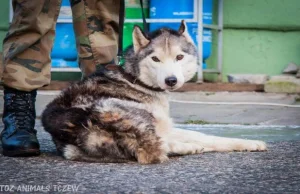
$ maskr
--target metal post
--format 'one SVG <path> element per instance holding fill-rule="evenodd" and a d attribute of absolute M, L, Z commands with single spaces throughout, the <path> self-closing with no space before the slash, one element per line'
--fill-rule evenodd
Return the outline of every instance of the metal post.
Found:
<path fill-rule="evenodd" d="M 197 79 L 197 83 L 203 83 L 203 47 L 202 43 L 203 39 L 203 0 L 198 0 L 198 6 L 197 4 L 198 10 L 197 8 L 198 16 L 198 62 L 199 60 L 198 68 Z"/>
<path fill-rule="evenodd" d="M 9 23 L 11 23 L 13 18 L 13 11 L 12 4 L 12 0 L 10 0 L 9 3 Z"/>
<path fill-rule="evenodd" d="M 219 75 L 220 76 L 222 75 L 222 63 L 223 57 L 222 59 L 223 53 L 222 54 L 223 50 L 223 0 L 219 0 L 218 3 L 218 28 L 219 26 L 218 35 L 218 59 L 217 59 Z M 220 78 L 219 76 L 220 82 L 221 80 L 221 76 Z"/>
<path fill-rule="evenodd" d="M 194 0 L 193 3 L 193 18 L 194 22 L 197 22 L 198 20 L 198 8 L 197 10 L 198 6 L 197 8 L 198 3 L 196 2 L 199 0 Z"/>

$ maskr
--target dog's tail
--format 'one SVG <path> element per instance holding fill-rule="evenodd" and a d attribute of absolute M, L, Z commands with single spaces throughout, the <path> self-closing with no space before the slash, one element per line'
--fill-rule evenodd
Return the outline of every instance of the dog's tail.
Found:
<path fill-rule="evenodd" d="M 66 106 L 66 104 L 60 102 L 60 98 L 58 98 L 48 104 L 41 117 L 42 124 L 45 130 L 52 135 L 52 138 L 57 141 L 63 142 L 67 144 L 74 144 L 82 128 L 87 125 L 89 113 L 88 111 L 81 108 Z"/>
<path fill-rule="evenodd" d="M 99 126 L 92 124 L 96 120 L 91 121 L 92 117 L 92 108 L 88 108 L 86 109 L 69 106 L 68 102 L 64 101 L 58 97 L 47 106 L 42 115 L 41 120 L 45 130 L 50 133 L 58 151 L 62 155 L 67 159 L 91 162 L 106 162 L 113 163 L 128 162 L 134 159 L 130 154 L 128 156 L 118 149 L 117 145 L 113 138 L 106 132 L 97 127 Z"/>

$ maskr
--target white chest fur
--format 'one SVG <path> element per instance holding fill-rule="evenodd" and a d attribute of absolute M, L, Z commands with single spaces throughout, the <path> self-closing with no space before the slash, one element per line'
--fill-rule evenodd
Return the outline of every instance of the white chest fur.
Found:
<path fill-rule="evenodd" d="M 172 124 L 172 120 L 169 115 L 169 103 L 167 97 L 168 96 L 162 95 L 157 97 L 159 99 L 151 103 L 147 104 L 148 108 L 149 111 L 151 112 L 155 119 L 155 123 L 156 131 L 159 136 L 163 136 L 163 135 L 171 130 L 173 126 Z"/>

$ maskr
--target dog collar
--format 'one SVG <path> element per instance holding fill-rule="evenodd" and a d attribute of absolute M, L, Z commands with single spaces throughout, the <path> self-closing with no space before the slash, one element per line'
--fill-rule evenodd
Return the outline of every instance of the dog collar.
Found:
<path fill-rule="evenodd" d="M 113 65 L 107 65 L 104 67 L 108 70 L 114 71 L 118 70 L 123 76 L 124 78 L 133 84 L 136 84 L 140 86 L 156 92 L 163 92 L 166 91 L 158 87 L 152 87 L 148 85 L 147 85 L 136 77 L 135 77 L 128 73 L 124 71 L 124 70 L 121 66 Z"/>

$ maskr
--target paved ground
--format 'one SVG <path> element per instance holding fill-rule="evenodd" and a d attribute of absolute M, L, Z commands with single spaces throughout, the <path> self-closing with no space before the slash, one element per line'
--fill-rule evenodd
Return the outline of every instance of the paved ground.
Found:
<path fill-rule="evenodd" d="M 289 108 L 273 106 L 233 105 L 212 105 L 171 103 L 172 114 L 177 122 L 183 122 L 190 119 L 195 120 L 203 120 L 213 122 L 224 123 L 264 124 L 268 126 L 234 125 L 206 125 L 201 127 L 201 131 L 216 135 L 236 137 L 260 139 L 268 141 L 269 151 L 258 153 L 213 153 L 172 158 L 168 163 L 153 165 L 139 165 L 135 163 L 121 164 L 106 164 L 86 163 L 67 161 L 56 155 L 54 146 L 48 134 L 43 131 L 39 121 L 37 121 L 38 137 L 41 143 L 42 156 L 27 158 L 10 158 L 0 155 L 0 193 L 4 193 L 9 190 L 16 194 L 18 190 L 22 193 L 35 191 L 39 193 L 43 192 L 58 193 L 64 190 L 68 193 L 300 193 L 300 157 L 299 153 L 300 147 L 300 108 Z M 171 95 L 173 100 L 192 100 L 204 102 L 235 102 L 239 101 L 266 102 L 285 104 L 295 104 L 296 95 L 272 95 L 252 93 L 241 94 L 215 93 L 199 93 L 186 95 L 176 94 Z M 45 94 L 38 97 L 37 109 L 39 114 L 47 102 L 54 97 Z M 197 125 L 185 126 L 190 129 L 199 129 Z M 291 127 L 272 127 L 268 125 L 287 125 Z"/>
<path fill-rule="evenodd" d="M 38 121 L 39 138 L 43 154 L 39 157 L 25 158 L 11 158 L 0 156 L 1 171 L 0 172 L 0 193 L 6 193 L 1 190 L 1 184 L 3 190 L 8 184 L 15 192 L 20 189 L 24 192 L 26 188 L 33 192 L 35 186 L 35 190 L 40 192 L 49 190 L 52 193 L 59 193 L 60 189 L 66 189 L 68 193 L 75 193 L 74 190 L 78 189 L 76 193 L 193 193 L 300 193 L 300 128 L 294 129 L 293 133 L 285 137 L 282 133 L 276 136 L 281 136 L 280 140 L 269 142 L 269 151 L 258 153 L 213 153 L 172 158 L 168 163 L 153 165 L 140 165 L 135 163 L 121 164 L 107 164 L 87 163 L 67 161 L 56 155 L 54 146 L 51 141 L 49 135 L 41 130 Z M 242 136 L 244 130 L 240 130 L 235 136 Z M 269 129 L 268 132 L 276 133 L 279 129 Z M 259 135 L 260 129 L 256 129 L 256 135 Z M 201 129 L 208 132 L 209 128 Z M 217 133 L 218 129 L 210 133 Z M 289 139 L 294 136 L 294 140 Z M 23 188 L 19 186 L 23 184 Z"/>
<path fill-rule="evenodd" d="M 180 123 L 190 120 L 197 121 L 197 120 L 213 123 L 246 124 L 247 125 L 251 124 L 268 125 L 300 125 L 300 114 L 299 97 L 298 95 L 276 94 L 267 93 L 245 92 L 236 93 L 224 92 L 218 92 L 214 93 L 210 92 L 191 92 L 187 93 L 172 93 L 170 99 L 177 102 L 171 102 L 171 114 L 175 121 L 175 122 Z M 177 103 L 179 101 L 194 101 L 195 103 L 188 104 L 184 103 Z M 290 107 L 278 106 L 281 105 L 296 105 L 299 107 Z"/>
<path fill-rule="evenodd" d="M 171 102 L 171 115 L 176 123 L 183 123 L 189 120 L 198 121 L 203 121 L 211 123 L 250 124 L 279 125 L 300 125 L 300 108 L 299 95 L 275 94 L 267 93 L 245 92 L 187 92 L 183 93 L 171 93 L 170 98 L 171 100 L 182 101 L 192 101 L 204 103 L 204 104 L 194 104 L 196 103 L 189 104 L 185 103 Z M 50 102 L 59 92 L 57 91 L 41 91 L 38 96 L 36 106 L 38 116 L 40 115 L 46 104 Z M 259 105 L 261 103 L 269 103 L 287 105 L 293 105 L 298 104 L 299 108 L 292 107 L 274 106 L 267 106 Z M 0 115 L 3 107 L 3 101 L 0 100 Z M 241 105 L 233 104 L 233 103 L 245 103 Z M 0 99 L 1 99 L 3 95 L 0 90 Z M 250 103 L 258 103 L 258 105 L 249 104 Z M 220 104 L 221 103 L 230 103 L 226 105 Z M 211 104 L 205 104 L 206 103 L 213 103 Z"/>

